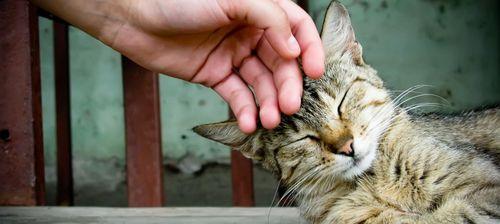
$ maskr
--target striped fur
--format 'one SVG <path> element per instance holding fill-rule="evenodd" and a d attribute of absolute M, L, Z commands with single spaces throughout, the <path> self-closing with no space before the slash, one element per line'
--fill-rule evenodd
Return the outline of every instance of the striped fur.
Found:
<path fill-rule="evenodd" d="M 302 107 L 298 113 L 292 116 L 284 116 L 280 125 L 275 130 L 258 129 L 253 135 L 246 135 L 239 131 L 235 122 L 224 122 L 199 126 L 194 128 L 198 134 L 231 146 L 258 162 L 275 174 L 288 189 L 286 194 L 296 200 L 304 217 L 312 223 L 495 223 L 500 217 L 500 171 L 498 166 L 500 146 L 500 109 L 496 108 L 453 116 L 441 115 L 414 115 L 408 111 L 419 106 L 401 107 L 411 90 L 394 97 L 385 89 L 375 70 L 363 61 L 361 46 L 356 42 L 347 11 L 341 4 L 333 2 L 329 7 L 325 21 L 322 37 L 327 54 L 326 73 L 320 80 L 305 79 Z M 338 148 L 349 138 L 353 139 L 354 157 L 338 153 Z"/>

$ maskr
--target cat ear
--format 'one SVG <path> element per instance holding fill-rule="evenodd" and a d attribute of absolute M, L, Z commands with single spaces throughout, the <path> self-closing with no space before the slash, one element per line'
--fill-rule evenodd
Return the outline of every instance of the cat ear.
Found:
<path fill-rule="evenodd" d="M 346 56 L 350 59 L 357 65 L 363 65 L 364 63 L 362 56 L 362 46 L 356 41 L 354 32 L 353 30 L 348 12 L 344 6 L 336 1 L 332 1 L 329 6 L 324 20 L 321 37 L 327 58 L 334 59 L 340 59 Z"/>
<path fill-rule="evenodd" d="M 245 157 L 255 160 L 259 161 L 263 159 L 263 151 L 258 142 L 256 138 L 258 130 L 253 134 L 248 135 L 244 133 L 240 130 L 236 121 L 226 121 L 224 122 L 201 125 L 194 127 L 193 130 L 196 133 L 204 137 L 218 142 L 231 147 L 236 150 L 240 151 Z"/>

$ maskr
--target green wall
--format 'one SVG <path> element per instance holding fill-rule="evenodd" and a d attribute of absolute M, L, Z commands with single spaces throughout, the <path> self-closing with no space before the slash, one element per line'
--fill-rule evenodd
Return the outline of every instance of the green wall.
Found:
<path fill-rule="evenodd" d="M 422 90 L 442 96 L 450 103 L 445 110 L 458 110 L 500 102 L 499 48 L 498 19 L 499 6 L 497 0 L 486 0 L 480 1 L 462 0 L 351 0 L 343 2 L 350 11 L 357 38 L 363 44 L 366 61 L 379 71 L 380 75 L 391 89 L 402 90 L 415 85 L 424 84 L 433 86 Z M 71 105 L 73 158 L 76 191 L 83 194 L 93 187 L 104 192 L 112 192 L 124 184 L 124 126 L 120 55 L 77 29 L 70 28 Z M 185 171 L 194 171 L 207 162 L 228 162 L 228 149 L 194 135 L 190 130 L 194 125 L 226 119 L 227 107 L 223 101 L 209 89 L 170 78 L 162 75 L 160 81 L 163 150 L 165 163 L 179 165 Z M 47 182 L 50 192 L 55 182 L 55 122 L 52 38 L 51 21 L 40 19 L 41 43 L 42 89 Z M 317 24 L 321 23 L 328 0 L 312 0 L 311 13 Z M 439 101 L 435 97 L 426 101 Z"/>
<path fill-rule="evenodd" d="M 451 110 L 464 109 L 486 104 L 500 103 L 499 44 L 498 22 L 499 18 L 499 6 L 498 1 L 492 0 L 474 1 L 468 0 L 453 0 L 387 1 L 383 0 L 359 1 L 342 1 L 350 11 L 353 25 L 358 39 L 363 46 L 365 60 L 376 69 L 389 87 L 393 89 L 404 89 L 419 84 L 432 85 L 430 89 L 424 90 L 443 96 L 451 105 Z M 312 10 L 312 15 L 318 21 L 323 19 L 324 11 L 329 1 L 317 1 Z M 436 98 L 427 100 L 440 101 Z"/>

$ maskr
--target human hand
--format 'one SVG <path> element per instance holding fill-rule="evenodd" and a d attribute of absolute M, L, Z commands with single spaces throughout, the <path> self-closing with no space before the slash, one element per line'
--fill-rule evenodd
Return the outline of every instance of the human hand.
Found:
<path fill-rule="evenodd" d="M 71 24 L 73 20 L 81 28 L 144 67 L 154 71 L 191 82 L 202 84 L 215 90 L 224 100 L 228 102 L 238 121 L 240 129 L 244 132 L 251 133 L 256 129 L 257 101 L 259 105 L 259 113 L 262 125 L 266 128 L 275 128 L 280 122 L 280 111 L 286 114 L 293 114 L 299 110 L 302 92 L 302 75 L 296 59 L 300 54 L 305 74 L 313 78 L 320 77 L 324 69 L 324 55 L 320 38 L 313 22 L 307 13 L 290 0 L 146 0 L 142 1 L 122 0 L 94 7 L 94 13 L 104 18 L 98 22 L 101 26 L 89 22 L 89 18 L 75 18 L 75 13 L 63 12 Z M 87 1 L 78 7 L 73 3 L 63 2 L 66 9 L 74 7 L 80 10 L 92 1 Z M 248 86 L 252 87 L 256 97 L 256 102 L 252 93 Z"/>

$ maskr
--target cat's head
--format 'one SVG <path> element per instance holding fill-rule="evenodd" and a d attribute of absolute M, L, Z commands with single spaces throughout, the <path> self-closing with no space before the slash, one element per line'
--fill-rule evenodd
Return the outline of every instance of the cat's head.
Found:
<path fill-rule="evenodd" d="M 283 116 L 280 125 L 271 131 L 260 127 L 255 133 L 248 135 L 239 130 L 236 122 L 232 121 L 203 125 L 194 128 L 195 132 L 207 138 L 220 142 L 240 151 L 247 157 L 262 163 L 264 167 L 277 174 L 282 181 L 290 183 L 299 178 L 314 172 L 317 175 L 323 175 L 351 179 L 369 169 L 375 157 L 378 144 L 382 134 L 394 112 L 392 104 L 387 92 L 383 87 L 383 83 L 374 70 L 363 61 L 361 46 L 355 39 L 349 16 L 346 10 L 341 4 L 333 2 L 328 9 L 323 27 L 322 38 L 326 54 L 326 72 L 320 80 L 305 79 L 302 106 L 299 112 L 291 116 Z"/>

